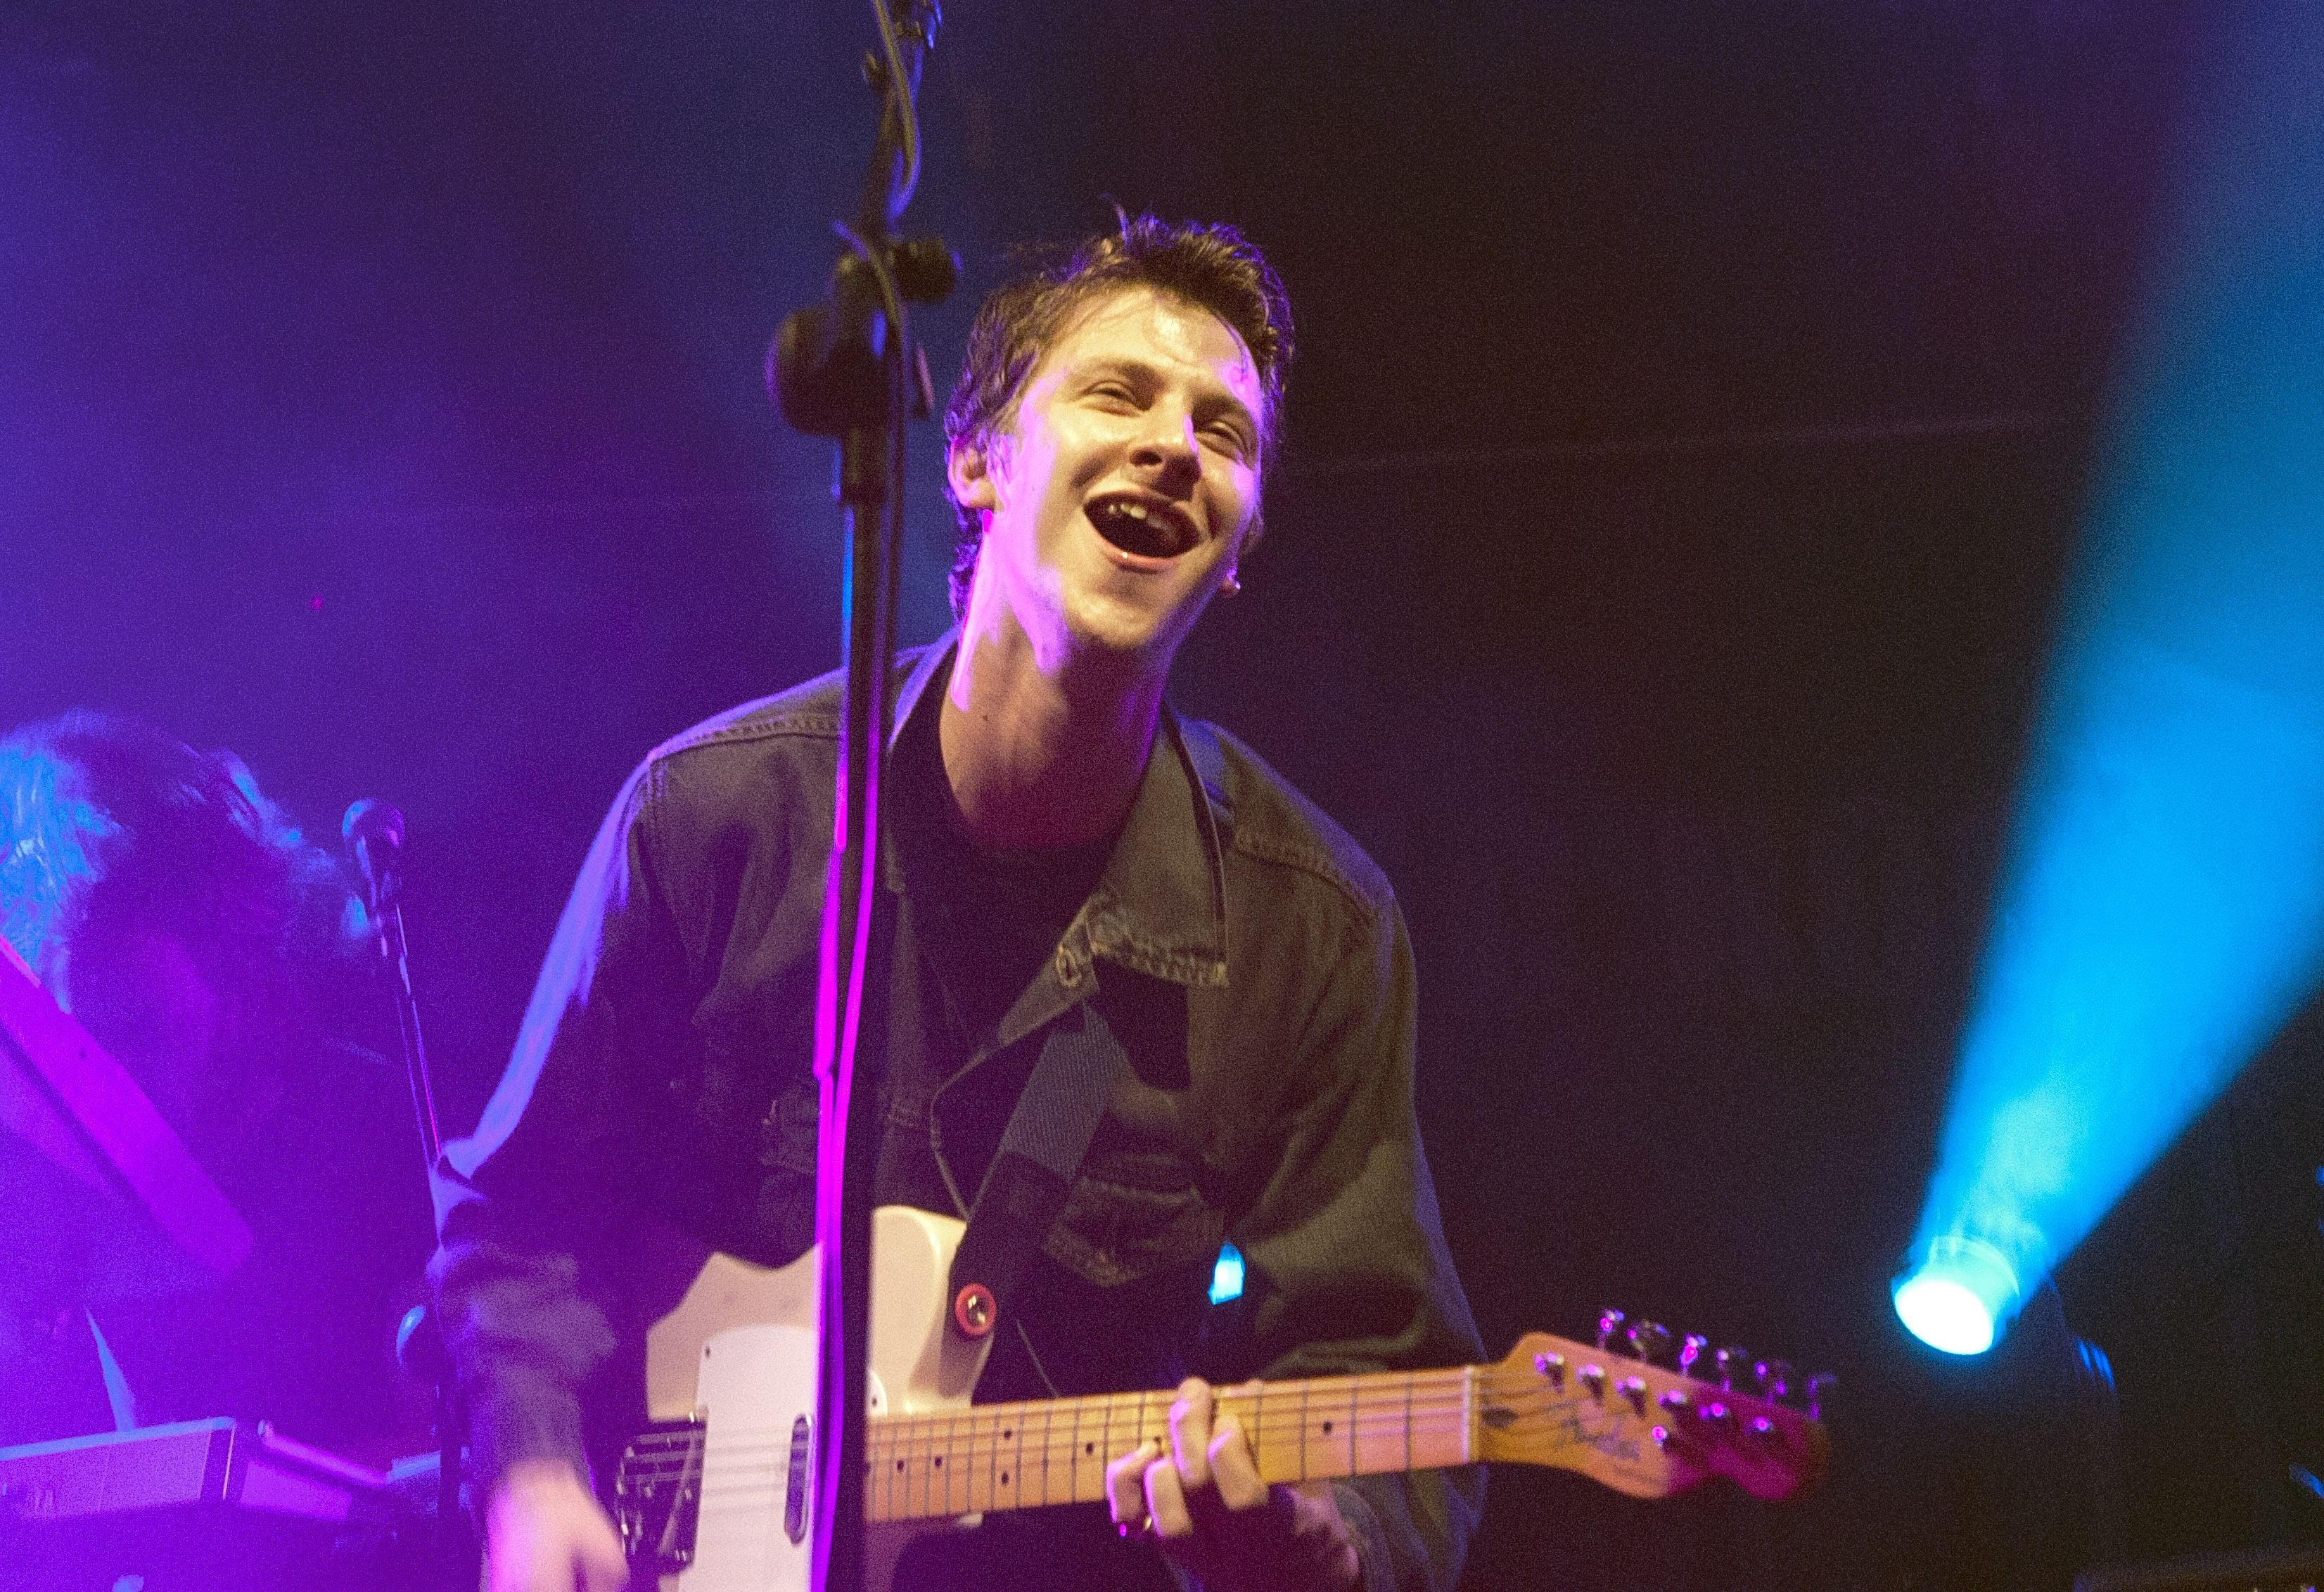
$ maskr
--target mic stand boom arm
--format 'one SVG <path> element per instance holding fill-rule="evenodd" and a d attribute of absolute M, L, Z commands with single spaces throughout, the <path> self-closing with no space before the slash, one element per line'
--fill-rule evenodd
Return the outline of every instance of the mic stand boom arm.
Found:
<path fill-rule="evenodd" d="M 929 414 L 934 400 L 924 354 L 910 341 L 905 302 L 937 302 L 948 293 L 958 267 L 940 239 L 896 240 L 893 232 L 918 181 L 920 150 L 914 102 L 922 60 L 941 19 L 936 0 L 871 0 L 881 47 L 865 59 L 864 76 L 883 104 L 855 225 L 836 228 L 846 242 L 825 300 L 786 317 L 769 352 L 768 378 L 785 419 L 797 429 L 838 442 L 836 493 L 848 541 L 842 603 L 846 637 L 834 833 L 819 947 L 814 1053 L 819 1106 L 816 1228 L 818 1247 L 818 1390 L 810 1567 L 815 1592 L 860 1592 L 863 1585 L 862 1508 L 868 1371 L 870 1228 L 875 1145 L 870 1109 L 853 1109 L 877 886 L 881 776 L 891 719 L 895 571 L 902 523 L 902 474 L 908 419 Z"/>

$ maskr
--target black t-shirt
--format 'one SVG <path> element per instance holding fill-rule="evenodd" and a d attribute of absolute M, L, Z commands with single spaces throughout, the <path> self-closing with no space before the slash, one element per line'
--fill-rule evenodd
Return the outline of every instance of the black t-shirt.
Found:
<path fill-rule="evenodd" d="M 1084 846 L 1037 851 L 1001 851 L 979 844 L 970 833 L 944 769 L 938 728 L 940 693 L 931 692 L 898 741 L 894 785 L 908 823 L 902 839 L 908 889 L 929 915 L 921 945 L 937 979 L 952 1036 L 966 1050 L 990 1034 L 1049 958 L 1102 872 L 1115 841 L 1111 835 Z"/>
<path fill-rule="evenodd" d="M 940 694 L 932 689 L 898 739 L 890 771 L 890 811 L 912 916 L 912 934 L 902 953 L 918 957 L 919 976 L 907 983 L 919 994 L 920 1008 L 910 1026 L 920 1038 L 915 1053 L 891 1058 L 907 1073 L 893 1088 L 925 1102 L 961 1071 L 1047 963 L 1102 872 L 1113 844 L 1111 836 L 1086 846 L 1038 851 L 1000 851 L 982 845 L 972 837 L 944 769 L 938 732 Z M 881 1198 L 936 1210 L 949 1209 L 949 1200 L 923 1125 L 890 1136 L 882 1152 Z M 973 1082 L 979 1094 L 991 1091 L 992 1109 L 978 1113 L 998 1132 L 1034 1059 L 1028 1051 L 996 1060 Z M 954 1163 L 963 1176 L 981 1177 L 984 1158 L 964 1145 Z M 973 1183 L 959 1191 L 962 1200 L 973 1200 Z"/>

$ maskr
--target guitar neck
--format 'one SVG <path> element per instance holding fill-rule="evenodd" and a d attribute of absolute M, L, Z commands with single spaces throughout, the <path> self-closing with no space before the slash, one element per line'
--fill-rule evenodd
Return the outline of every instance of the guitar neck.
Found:
<path fill-rule="evenodd" d="M 1106 1466 L 1148 1440 L 1168 1449 L 1171 1391 L 983 1405 L 873 1419 L 867 1433 L 866 1518 L 875 1522 L 897 1522 L 1104 1499 Z M 1478 1367 L 1447 1370 L 1339 1376 L 1250 1385 L 1218 1391 L 1215 1419 L 1231 1415 L 1248 1436 L 1261 1479 L 1272 1484 L 1463 1465 L 1473 1459 Z"/>

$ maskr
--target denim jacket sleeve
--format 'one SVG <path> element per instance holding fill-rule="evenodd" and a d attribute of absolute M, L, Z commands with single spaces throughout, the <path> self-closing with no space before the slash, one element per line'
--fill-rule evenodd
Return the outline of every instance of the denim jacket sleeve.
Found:
<path fill-rule="evenodd" d="M 1482 1357 L 1477 1330 L 1450 1259 L 1414 1111 L 1415 983 L 1412 955 L 1402 915 L 1381 884 L 1377 899 L 1353 917 L 1302 1036 L 1300 1100 L 1269 1146 L 1270 1168 L 1232 1235 L 1259 1288 L 1250 1323 L 1261 1374 L 1269 1378 L 1472 1364 Z M 1366 1477 L 1334 1484 L 1342 1510 L 1357 1536 L 1367 1592 L 1444 1592 L 1453 1585 L 1483 1504 L 1483 1468 Z"/>
<path fill-rule="evenodd" d="M 685 1005 L 660 993 L 683 982 L 686 961 L 668 901 L 659 887 L 643 814 L 655 768 L 650 761 L 633 776 L 601 827 L 557 927 L 509 1065 L 473 1136 L 447 1146 L 436 1182 L 440 1247 L 430 1268 L 438 1321 L 469 1416 L 472 1463 L 482 1497 L 511 1464 L 535 1458 L 567 1459 L 586 1476 L 580 1391 L 616 1346 L 612 1281 L 595 1259 L 604 1252 L 617 1207 L 613 1192 L 641 1142 L 636 1125 L 655 1106 L 630 1058 L 666 1052 L 683 1036 L 663 1031 Z"/>

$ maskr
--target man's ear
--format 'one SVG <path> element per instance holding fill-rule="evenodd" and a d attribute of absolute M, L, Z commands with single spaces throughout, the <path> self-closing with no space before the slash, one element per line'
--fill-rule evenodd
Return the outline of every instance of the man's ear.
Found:
<path fill-rule="evenodd" d="M 1263 508 L 1254 511 L 1253 516 L 1243 532 L 1235 552 L 1235 561 L 1248 556 L 1257 547 L 1263 538 L 1266 527 Z"/>
<path fill-rule="evenodd" d="M 963 510 L 990 511 L 997 507 L 997 493 L 990 471 L 990 441 L 964 441 L 951 447 L 947 456 L 947 476 L 954 501 Z"/>

